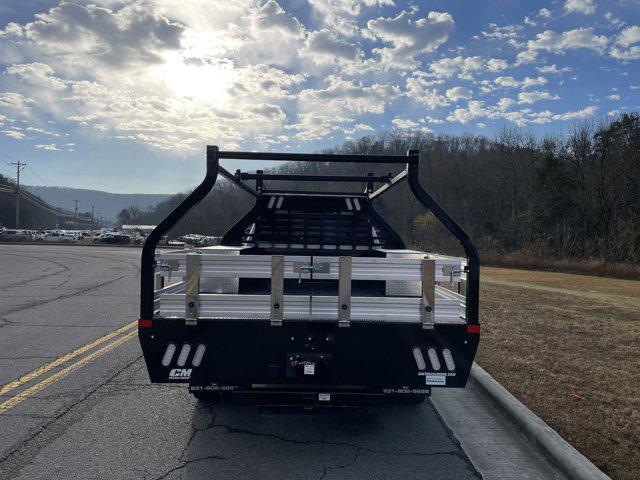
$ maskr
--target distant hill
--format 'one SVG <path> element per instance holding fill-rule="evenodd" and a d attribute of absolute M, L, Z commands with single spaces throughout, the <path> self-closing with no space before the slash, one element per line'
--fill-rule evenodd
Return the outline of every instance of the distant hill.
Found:
<path fill-rule="evenodd" d="M 78 212 L 91 212 L 91 206 L 95 205 L 95 213 L 103 215 L 106 220 L 114 220 L 120 211 L 133 205 L 144 211 L 169 198 L 167 194 L 126 194 L 112 193 L 96 190 L 82 189 L 63 187 L 33 186 L 24 185 L 25 189 L 42 198 L 50 204 L 73 211 L 75 198 L 79 199 L 78 206 Z"/>

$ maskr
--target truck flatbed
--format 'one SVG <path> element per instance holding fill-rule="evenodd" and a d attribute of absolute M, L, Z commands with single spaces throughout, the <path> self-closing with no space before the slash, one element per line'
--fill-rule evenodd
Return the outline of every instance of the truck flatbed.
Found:
<path fill-rule="evenodd" d="M 188 383 L 195 396 L 222 395 L 266 404 L 315 406 L 369 403 L 397 398 L 419 402 L 435 387 L 464 387 L 479 341 L 478 306 L 478 255 L 469 238 L 420 185 L 418 179 L 419 154 L 411 150 L 407 156 L 356 156 L 223 152 L 209 146 L 206 180 L 153 231 L 144 246 L 142 262 L 140 339 L 152 382 Z M 255 205 L 223 237 L 219 246 L 155 253 L 158 240 L 213 187 L 218 172 L 256 198 Z M 466 250 L 466 259 L 407 249 L 402 239 L 374 209 L 372 201 L 406 178 L 415 196 L 446 226 Z M 405 163 L 405 169 L 396 175 L 314 176 L 229 172 L 219 165 L 219 158 L 368 163 Z M 364 182 L 364 192 L 273 191 L 264 184 L 272 180 Z M 255 179 L 255 188 L 245 181 Z M 383 183 L 376 191 L 374 182 Z"/>

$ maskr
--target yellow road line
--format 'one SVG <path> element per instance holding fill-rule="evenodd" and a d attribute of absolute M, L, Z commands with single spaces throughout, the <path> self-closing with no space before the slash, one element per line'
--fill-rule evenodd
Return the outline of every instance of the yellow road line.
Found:
<path fill-rule="evenodd" d="M 100 338 L 48 363 L 29 373 L 5 385 L 0 388 L 0 395 L 3 395 L 11 391 L 25 383 L 30 381 L 54 368 L 55 368 L 72 359 L 101 344 L 137 325 L 137 320 L 134 321 L 119 328 Z"/>
<path fill-rule="evenodd" d="M 130 339 L 137 334 L 137 331 L 133 331 L 93 352 L 85 357 L 57 372 L 18 394 L 6 401 L 0 404 L 0 414 L 17 405 L 30 396 L 49 385 L 59 380 L 75 370 L 96 358 L 111 350 Z"/>

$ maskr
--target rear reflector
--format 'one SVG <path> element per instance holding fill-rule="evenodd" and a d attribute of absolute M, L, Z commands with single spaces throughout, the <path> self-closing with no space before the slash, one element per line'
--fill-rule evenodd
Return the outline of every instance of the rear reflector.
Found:
<path fill-rule="evenodd" d="M 192 364 L 195 368 L 196 367 L 200 366 L 202 359 L 206 349 L 206 346 L 203 344 L 199 344 L 197 347 L 192 360 Z"/>
<path fill-rule="evenodd" d="M 138 323 L 138 327 L 141 328 L 150 328 L 152 325 L 152 320 L 148 319 L 139 319 Z"/>
<path fill-rule="evenodd" d="M 191 349 L 191 345 L 187 343 L 183 344 L 183 345 L 178 358 L 177 363 L 178 367 L 183 367 L 185 364 Z"/>
<path fill-rule="evenodd" d="M 428 349 L 428 356 L 432 367 L 434 371 L 439 371 L 441 367 L 441 364 L 437 355 L 437 351 L 432 347 Z"/>
<path fill-rule="evenodd" d="M 455 365 L 451 352 L 448 348 L 446 348 L 442 350 L 443 357 L 445 361 L 446 366 L 449 371 L 454 371 L 455 369 Z"/>
<path fill-rule="evenodd" d="M 425 370 L 426 366 L 426 364 L 421 350 L 418 346 L 413 349 L 413 355 L 418 369 L 421 371 Z"/>
<path fill-rule="evenodd" d="M 167 368 L 170 364 L 176 349 L 176 345 L 173 343 L 169 343 L 166 349 L 162 359 L 162 365 Z"/>
<path fill-rule="evenodd" d="M 467 332 L 473 334 L 479 334 L 480 332 L 480 325 L 467 325 Z"/>

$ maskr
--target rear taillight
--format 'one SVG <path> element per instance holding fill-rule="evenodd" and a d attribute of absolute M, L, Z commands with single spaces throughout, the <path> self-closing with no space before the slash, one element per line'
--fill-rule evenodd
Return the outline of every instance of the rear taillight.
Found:
<path fill-rule="evenodd" d="M 479 334 L 480 332 L 480 325 L 474 324 L 469 324 L 471 325 L 467 325 L 467 332 L 471 334 Z"/>
<path fill-rule="evenodd" d="M 421 350 L 418 346 L 413 349 L 413 355 L 418 369 L 421 371 L 425 370 L 426 366 L 426 364 Z"/>
<path fill-rule="evenodd" d="M 186 343 L 182 346 L 177 362 L 178 367 L 183 367 L 185 364 L 191 349 L 191 345 L 187 343 Z"/>
<path fill-rule="evenodd" d="M 162 365 L 167 368 L 170 364 L 176 349 L 176 345 L 173 343 L 169 343 L 166 348 L 165 352 L 162 359 Z"/>
<path fill-rule="evenodd" d="M 434 371 L 436 371 L 440 370 L 441 366 L 441 364 L 436 352 L 435 348 L 430 347 L 427 352 L 432 367 Z"/>
<path fill-rule="evenodd" d="M 152 325 L 152 320 L 150 319 L 139 319 L 138 323 L 138 327 L 141 328 L 150 328 Z"/>
<path fill-rule="evenodd" d="M 207 347 L 203 344 L 199 344 L 197 347 L 192 360 L 192 364 L 195 368 L 196 367 L 200 366 L 204 354 Z"/>
<path fill-rule="evenodd" d="M 447 348 L 446 348 L 442 350 L 442 354 L 447 368 L 450 372 L 455 370 L 455 365 L 453 357 L 451 351 Z"/>

